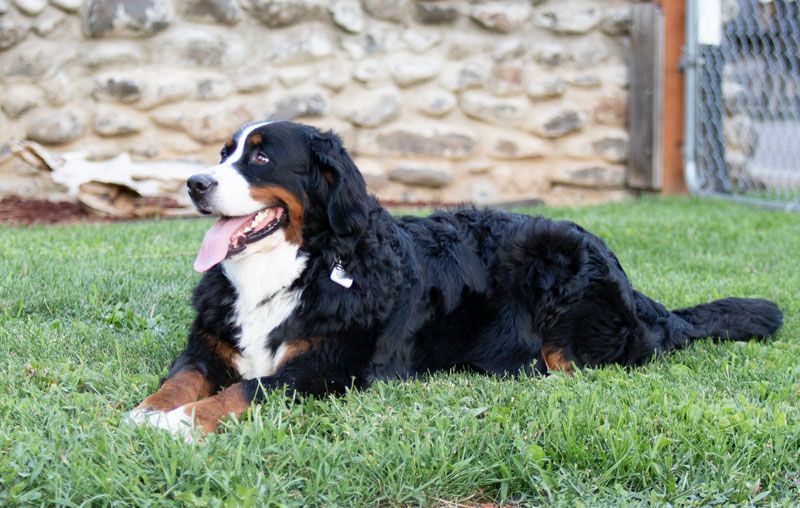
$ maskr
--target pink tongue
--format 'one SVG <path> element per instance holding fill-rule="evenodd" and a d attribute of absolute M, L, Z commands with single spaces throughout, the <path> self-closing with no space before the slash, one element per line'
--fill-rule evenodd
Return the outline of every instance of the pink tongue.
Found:
<path fill-rule="evenodd" d="M 232 235 L 241 227 L 252 220 L 253 216 L 249 216 L 229 218 L 223 218 L 218 221 L 206 232 L 198 253 L 194 263 L 194 269 L 198 272 L 204 272 L 220 262 L 227 256 L 228 250 Z"/>

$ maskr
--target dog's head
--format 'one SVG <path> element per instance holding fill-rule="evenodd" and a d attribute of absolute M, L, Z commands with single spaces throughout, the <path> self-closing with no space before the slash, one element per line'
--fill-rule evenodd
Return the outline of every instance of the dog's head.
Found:
<path fill-rule="evenodd" d="M 324 133 L 312 127 L 289 122 L 259 122 L 244 126 L 225 144 L 221 152 L 221 162 L 207 171 L 193 176 L 187 182 L 188 192 L 196 209 L 202 213 L 220 215 L 221 219 L 207 232 L 195 264 L 195 270 L 205 271 L 226 258 L 269 249 L 286 240 L 299 246 L 303 243 L 304 223 L 309 214 L 321 215 L 327 233 L 338 235 L 360 235 L 366 225 L 366 188 L 362 177 L 336 135 L 330 132 Z"/>

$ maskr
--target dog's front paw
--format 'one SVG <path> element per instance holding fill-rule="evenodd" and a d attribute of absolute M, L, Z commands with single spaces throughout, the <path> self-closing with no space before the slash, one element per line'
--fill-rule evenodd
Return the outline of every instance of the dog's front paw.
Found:
<path fill-rule="evenodd" d="M 185 406 L 181 406 L 177 408 L 167 412 L 158 411 L 150 408 L 134 409 L 123 418 L 123 422 L 129 425 L 143 425 L 168 431 L 175 437 L 181 439 L 188 444 L 192 444 L 195 440 L 195 427 L 193 417 L 190 411 L 188 414 Z"/>

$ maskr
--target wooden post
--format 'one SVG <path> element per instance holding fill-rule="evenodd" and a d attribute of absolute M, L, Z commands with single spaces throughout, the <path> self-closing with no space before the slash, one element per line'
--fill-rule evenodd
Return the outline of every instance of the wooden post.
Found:
<path fill-rule="evenodd" d="M 682 49 L 685 39 L 685 0 L 655 0 L 656 4 L 661 7 L 664 15 L 664 96 L 662 134 L 663 138 L 663 180 L 660 192 L 666 194 L 683 193 L 687 192 L 683 171 L 683 160 L 682 151 L 683 143 L 684 97 L 683 74 L 679 67 Z"/>
<path fill-rule="evenodd" d="M 662 188 L 663 150 L 662 120 L 663 116 L 663 78 L 664 70 L 663 57 L 664 25 L 661 10 L 653 4 L 638 4 L 633 7 L 632 17 L 630 79 L 630 111 L 629 122 L 631 147 L 627 171 L 627 185 L 632 188 L 648 190 L 657 190 Z"/>

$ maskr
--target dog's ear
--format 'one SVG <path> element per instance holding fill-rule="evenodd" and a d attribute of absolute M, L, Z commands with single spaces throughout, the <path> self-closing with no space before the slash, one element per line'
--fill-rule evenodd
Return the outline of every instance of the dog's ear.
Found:
<path fill-rule="evenodd" d="M 367 204 L 368 196 L 364 180 L 351 158 L 343 146 L 339 137 L 332 132 L 321 132 L 314 130 L 311 136 L 310 143 L 312 158 L 328 183 L 327 208 L 328 219 L 333 231 L 340 235 L 360 235 L 367 226 Z"/>

